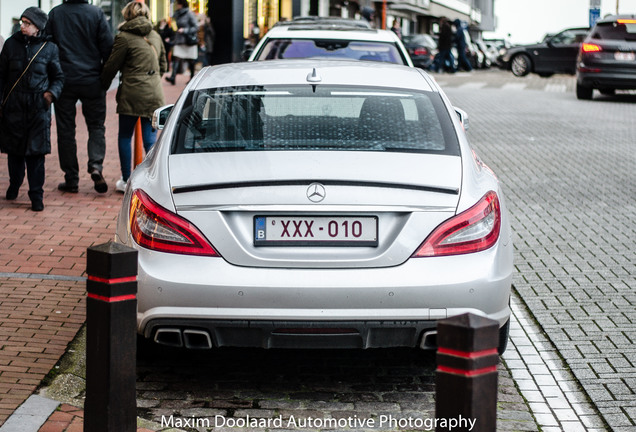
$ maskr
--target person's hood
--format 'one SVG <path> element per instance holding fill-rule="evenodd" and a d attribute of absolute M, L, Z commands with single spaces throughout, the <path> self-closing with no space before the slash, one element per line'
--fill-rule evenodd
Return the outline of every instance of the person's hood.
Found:
<path fill-rule="evenodd" d="M 145 17 L 140 16 L 130 20 L 122 23 L 119 29 L 123 31 L 142 36 L 146 36 L 152 31 L 153 27 L 151 22 Z"/>
<path fill-rule="evenodd" d="M 89 3 L 88 0 L 63 0 L 63 3 Z"/>
<path fill-rule="evenodd" d="M 173 14 L 173 18 L 177 19 L 185 15 L 189 12 L 189 8 L 183 7 L 181 9 L 175 10 Z"/>

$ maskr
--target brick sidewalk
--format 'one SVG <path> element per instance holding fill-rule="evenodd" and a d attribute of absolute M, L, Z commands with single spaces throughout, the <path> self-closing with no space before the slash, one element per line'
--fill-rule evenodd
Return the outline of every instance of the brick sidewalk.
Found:
<path fill-rule="evenodd" d="M 86 142 L 88 136 L 83 116 L 78 108 L 77 129 L 78 155 L 80 166 L 80 189 L 78 194 L 63 193 L 57 190 L 57 184 L 63 180 L 63 174 L 58 165 L 55 122 L 52 126 L 52 154 L 46 157 L 46 176 L 43 213 L 31 212 L 26 178 L 16 202 L 0 199 L 0 229 L 3 234 L 0 240 L 0 425 L 37 389 L 41 381 L 55 366 L 85 320 L 85 254 L 88 247 L 112 240 L 122 195 L 114 191 L 114 185 L 120 174 L 117 147 L 118 118 L 116 112 L 115 91 L 109 91 L 107 98 L 107 112 L 106 129 L 107 151 L 103 172 L 110 188 L 106 194 L 97 194 L 86 168 Z M 81 431 L 81 419 L 73 418 L 63 428 L 61 418 L 77 417 L 72 407 L 61 407 L 40 431 Z M 186 77 L 179 75 L 176 87 L 164 82 L 164 92 L 167 104 L 175 102 L 185 85 Z M 3 195 L 9 183 L 6 157 L 3 153 L 0 157 L 0 191 Z"/>

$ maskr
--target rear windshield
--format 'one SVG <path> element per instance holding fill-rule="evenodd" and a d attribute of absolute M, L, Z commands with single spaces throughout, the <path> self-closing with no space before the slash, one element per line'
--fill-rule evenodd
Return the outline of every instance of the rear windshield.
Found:
<path fill-rule="evenodd" d="M 598 23 L 595 28 L 592 37 L 596 39 L 627 41 L 636 41 L 636 20 L 628 20 L 628 22 L 618 22 Z"/>
<path fill-rule="evenodd" d="M 297 58 L 317 58 L 365 60 L 398 64 L 406 64 L 395 44 L 386 42 L 337 40 L 321 39 L 315 40 L 286 38 L 288 39 L 271 39 L 267 41 L 256 58 L 256 60 L 290 59 Z"/>
<path fill-rule="evenodd" d="M 307 150 L 374 151 L 429 153 L 459 155 L 457 138 L 449 115 L 439 93 L 352 87 L 304 86 L 270 86 L 219 88 L 193 91 L 188 94 L 178 121 L 179 125 L 172 144 L 172 154 L 204 152 Z"/>

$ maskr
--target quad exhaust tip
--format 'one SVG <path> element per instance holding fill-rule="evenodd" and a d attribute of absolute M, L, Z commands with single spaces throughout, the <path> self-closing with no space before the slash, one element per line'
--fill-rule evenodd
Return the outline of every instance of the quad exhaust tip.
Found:
<path fill-rule="evenodd" d="M 162 328 L 157 330 L 153 339 L 155 343 L 167 346 L 180 348 L 184 347 L 190 349 L 211 349 L 213 345 L 210 335 L 207 331 L 192 329 L 187 329 L 183 330 L 176 328 Z"/>
<path fill-rule="evenodd" d="M 430 349 L 437 349 L 437 331 L 435 330 L 430 330 L 432 331 L 427 331 L 423 334 L 420 345 L 420 348 L 423 349 L 429 350 Z"/>

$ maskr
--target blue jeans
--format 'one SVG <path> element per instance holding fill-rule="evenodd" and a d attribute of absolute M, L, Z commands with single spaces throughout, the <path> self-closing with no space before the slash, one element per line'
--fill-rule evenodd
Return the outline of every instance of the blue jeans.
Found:
<path fill-rule="evenodd" d="M 144 149 L 147 153 L 152 147 L 156 141 L 157 131 L 151 127 L 151 120 L 147 118 L 119 114 L 119 125 L 118 146 L 122 177 L 124 181 L 128 180 L 131 174 L 132 154 L 131 143 L 137 120 L 141 119 L 142 138 Z"/>

